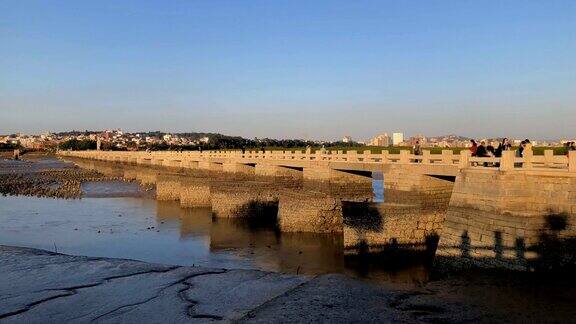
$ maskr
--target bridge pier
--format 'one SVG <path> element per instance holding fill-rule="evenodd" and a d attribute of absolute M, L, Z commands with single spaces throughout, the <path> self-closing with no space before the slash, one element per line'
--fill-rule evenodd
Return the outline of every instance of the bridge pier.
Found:
<path fill-rule="evenodd" d="M 343 227 L 342 202 L 337 198 L 321 193 L 308 191 L 302 192 L 303 191 L 285 190 L 280 195 L 278 213 L 278 217 L 279 227 L 282 232 L 305 232 L 328 233 L 342 233 Z"/>
<path fill-rule="evenodd" d="M 255 173 L 257 176 L 272 177 L 282 177 L 287 178 L 302 179 L 302 171 L 298 169 L 264 163 L 257 163 L 255 167 Z"/>
<path fill-rule="evenodd" d="M 372 183 L 372 172 L 368 171 L 344 171 L 331 168 L 329 166 L 321 167 L 307 167 L 303 168 L 303 179 L 306 180 L 350 183 L 350 182 L 357 183 Z"/>
<path fill-rule="evenodd" d="M 178 169 L 182 168 L 183 164 L 184 163 L 180 160 L 165 160 L 165 166 L 173 168 L 177 168 Z"/>
<path fill-rule="evenodd" d="M 384 199 L 386 202 L 407 203 L 411 203 L 415 201 L 430 203 L 434 203 L 434 197 L 438 204 L 447 205 L 450 199 L 454 183 L 453 177 L 436 177 L 422 174 L 401 167 L 384 173 Z"/>
<path fill-rule="evenodd" d="M 151 165 L 152 162 L 150 158 L 137 158 L 136 163 L 139 165 Z"/>
<path fill-rule="evenodd" d="M 372 180 L 372 172 L 350 172 L 337 170 L 326 167 L 324 168 L 314 167 L 304 168 L 303 177 L 304 175 L 304 189 L 307 190 L 323 192 L 334 197 L 339 197 L 344 200 L 349 201 L 371 201 L 373 197 Z"/>
<path fill-rule="evenodd" d="M 180 184 L 179 198 L 181 207 L 211 207 L 211 185 L 209 179 L 202 179 L 186 177 L 182 177 Z"/>
<path fill-rule="evenodd" d="M 250 175 L 254 175 L 255 173 L 255 166 L 250 165 L 246 164 L 230 162 L 226 162 L 222 164 L 222 168 L 224 172 L 236 173 L 240 173 Z"/>
<path fill-rule="evenodd" d="M 344 243 L 345 251 L 379 252 L 390 247 L 401 247 L 416 251 L 426 251 L 433 255 L 445 215 L 445 210 L 433 208 L 424 208 L 417 201 L 412 204 L 343 202 L 344 226 Z"/>
<path fill-rule="evenodd" d="M 157 171 L 154 170 L 149 168 L 141 168 L 136 174 L 136 179 L 139 181 L 144 185 L 152 185 L 156 184 L 157 180 Z"/>
<path fill-rule="evenodd" d="M 215 171 L 222 171 L 222 164 L 209 161 L 199 161 L 198 164 L 198 168 L 201 169 Z"/>
<path fill-rule="evenodd" d="M 162 158 L 153 158 L 149 161 L 151 161 L 151 165 L 158 166 L 163 166 L 164 164 L 164 159 Z"/>
<path fill-rule="evenodd" d="M 175 201 L 180 199 L 181 183 L 181 176 L 177 175 L 163 174 L 157 175 L 156 188 L 156 196 L 157 200 L 162 201 Z"/>
<path fill-rule="evenodd" d="M 138 171 L 135 167 L 125 167 L 123 171 L 124 171 L 123 178 L 129 180 L 136 180 Z"/>
<path fill-rule="evenodd" d="M 278 213 L 278 197 L 270 190 L 265 189 L 266 184 L 259 182 L 243 182 L 239 185 L 222 184 L 212 190 L 212 212 L 215 217 L 225 218 L 248 217 L 272 217 L 276 218 Z"/>
<path fill-rule="evenodd" d="M 187 160 L 183 160 L 182 163 L 182 167 L 188 169 L 199 169 L 199 162 L 197 161 Z"/>
<path fill-rule="evenodd" d="M 131 164 L 137 164 L 138 159 L 135 157 L 126 157 L 125 160 L 126 163 Z"/>

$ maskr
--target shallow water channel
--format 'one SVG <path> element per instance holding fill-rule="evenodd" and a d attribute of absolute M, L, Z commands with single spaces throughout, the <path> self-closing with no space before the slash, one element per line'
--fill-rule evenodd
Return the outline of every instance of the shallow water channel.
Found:
<path fill-rule="evenodd" d="M 115 181 L 83 183 L 84 198 L 72 200 L 16 196 L 0 197 L 0 244 L 38 248 L 68 254 L 135 259 L 150 262 L 183 265 L 199 265 L 209 267 L 254 269 L 303 274 L 342 273 L 381 280 L 405 282 L 421 282 L 427 279 L 426 267 L 417 263 L 404 266 L 379 262 L 377 266 L 367 261 L 343 254 L 342 235 L 302 233 L 280 233 L 275 229 L 250 220 L 213 218 L 209 209 L 191 209 L 181 208 L 178 202 L 165 202 L 153 200 L 138 184 Z M 374 180 L 375 200 L 382 200 L 382 180 Z"/>

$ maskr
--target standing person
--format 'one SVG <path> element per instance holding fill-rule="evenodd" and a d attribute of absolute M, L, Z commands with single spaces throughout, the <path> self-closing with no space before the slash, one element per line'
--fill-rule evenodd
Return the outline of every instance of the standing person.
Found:
<path fill-rule="evenodd" d="M 419 140 L 418 139 L 415 143 L 415 145 L 413 147 L 413 154 L 416 155 L 422 155 L 422 151 L 421 146 L 419 142 Z"/>
<path fill-rule="evenodd" d="M 478 146 L 475 140 L 473 139 L 470 140 L 471 144 L 471 147 L 469 149 L 471 152 L 471 156 L 475 157 L 477 153 L 477 150 Z"/>
<path fill-rule="evenodd" d="M 570 155 L 570 151 L 576 151 L 576 142 L 566 142 L 565 147 L 566 145 L 566 156 L 568 156 Z"/>
<path fill-rule="evenodd" d="M 501 157 L 503 151 L 507 151 L 510 150 L 511 146 L 511 145 L 508 138 L 503 138 L 503 139 L 499 145 L 495 152 L 495 156 L 497 157 Z"/>
<path fill-rule="evenodd" d="M 523 156 L 523 152 L 525 147 L 525 141 L 521 141 L 520 145 L 517 151 L 516 152 L 516 157 L 521 157 Z"/>
<path fill-rule="evenodd" d="M 415 156 L 419 156 L 422 155 L 422 151 L 421 146 L 419 142 L 419 140 L 418 139 L 415 143 L 415 145 L 413 147 L 413 153 Z M 418 163 L 422 161 L 418 159 L 414 160 Z"/>

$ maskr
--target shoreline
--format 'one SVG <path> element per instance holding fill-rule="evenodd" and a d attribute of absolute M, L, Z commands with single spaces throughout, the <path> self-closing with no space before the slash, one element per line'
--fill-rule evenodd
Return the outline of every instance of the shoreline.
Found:
<path fill-rule="evenodd" d="M 282 274 L 257 270 L 219 269 L 190 266 L 174 266 L 122 259 L 64 255 L 44 250 L 0 245 L 0 321 L 7 323 L 16 322 L 63 322 L 67 321 L 134 322 L 171 322 L 176 323 L 193 321 L 276 322 L 450 322 L 474 321 L 479 322 L 529 321 L 550 322 L 569 318 L 576 313 L 569 298 L 573 295 L 574 289 L 558 282 L 558 287 L 541 287 L 528 285 L 515 289 L 513 283 L 491 282 L 481 278 L 470 283 L 459 279 L 443 279 L 418 287 L 400 287 L 386 283 L 372 283 L 338 274 L 310 276 Z M 557 288 L 563 293 L 556 302 L 537 299 L 552 288 Z"/>

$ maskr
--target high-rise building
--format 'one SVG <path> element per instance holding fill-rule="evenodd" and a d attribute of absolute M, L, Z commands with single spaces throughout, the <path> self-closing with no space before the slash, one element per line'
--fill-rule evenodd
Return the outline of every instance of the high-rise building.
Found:
<path fill-rule="evenodd" d="M 404 142 L 404 134 L 402 133 L 393 133 L 392 140 L 393 145 L 396 146 L 397 146 L 403 142 Z"/>
<path fill-rule="evenodd" d="M 386 133 L 374 137 L 370 142 L 370 145 L 375 146 L 381 146 L 385 147 L 390 146 L 391 142 L 389 135 Z"/>

